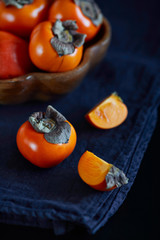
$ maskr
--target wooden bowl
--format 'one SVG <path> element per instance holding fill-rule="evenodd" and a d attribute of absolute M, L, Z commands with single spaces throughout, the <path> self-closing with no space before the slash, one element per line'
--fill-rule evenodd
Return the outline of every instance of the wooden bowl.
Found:
<path fill-rule="evenodd" d="M 0 80 L 0 104 L 14 104 L 21 103 L 32 100 L 39 100 L 46 101 L 58 96 L 65 94 L 73 90 L 82 80 L 89 71 L 92 68 L 102 60 L 105 55 L 110 42 L 111 36 L 111 28 L 109 23 L 105 17 L 102 26 L 98 34 L 95 39 L 90 42 L 85 44 L 83 57 L 81 63 L 74 70 L 61 73 L 34 72 L 18 77 L 10 79 Z"/>

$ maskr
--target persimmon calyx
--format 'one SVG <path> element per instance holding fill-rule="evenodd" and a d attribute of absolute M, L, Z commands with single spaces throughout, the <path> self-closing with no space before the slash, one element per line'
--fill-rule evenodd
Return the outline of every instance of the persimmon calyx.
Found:
<path fill-rule="evenodd" d="M 98 27 L 102 22 L 103 20 L 103 16 L 100 9 L 97 4 L 96 4 L 94 0 L 74 0 L 75 4 L 78 5 L 81 9 L 84 15 L 90 19 L 92 20 L 90 21 L 92 21 L 94 25 Z"/>
<path fill-rule="evenodd" d="M 114 96 L 121 102 L 123 102 L 123 99 L 119 96 L 117 92 L 116 91 L 112 93 L 108 98 L 112 96 Z"/>
<path fill-rule="evenodd" d="M 6 6 L 10 6 L 10 5 L 14 6 L 19 9 L 23 8 L 24 5 L 28 4 L 32 4 L 33 2 L 33 0 L 2 0 L 5 4 Z"/>
<path fill-rule="evenodd" d="M 86 35 L 87 34 L 82 34 L 75 31 L 79 28 L 78 27 L 75 21 L 71 20 L 67 20 L 63 22 L 59 20 L 56 20 L 56 21 L 52 28 L 52 31 L 55 37 L 51 38 L 50 42 L 53 48 L 55 49 L 59 56 L 69 55 L 70 54 L 74 53 L 75 49 L 75 47 L 79 47 L 83 45 L 85 41 Z"/>
<path fill-rule="evenodd" d="M 55 144 L 61 144 L 68 143 L 71 133 L 71 128 L 68 122 L 66 122 L 66 118 L 54 108 L 53 107 L 49 105 L 46 110 L 46 113 L 40 112 L 36 112 L 32 114 L 29 118 L 29 121 L 32 126 L 34 129 L 36 131 L 44 134 L 44 138 L 45 138 L 47 142 Z"/>
<path fill-rule="evenodd" d="M 126 176 L 123 171 L 113 165 L 112 165 L 110 169 L 105 178 L 107 187 L 105 188 L 107 189 L 111 189 L 116 186 L 117 187 L 121 187 L 123 185 L 127 184 L 129 179 Z"/>

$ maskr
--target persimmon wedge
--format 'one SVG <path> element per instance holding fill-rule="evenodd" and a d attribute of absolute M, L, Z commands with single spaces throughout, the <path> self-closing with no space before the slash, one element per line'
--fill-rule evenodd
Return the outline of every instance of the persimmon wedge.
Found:
<path fill-rule="evenodd" d="M 98 128 L 104 129 L 108 129 L 113 128 L 119 125 L 124 122 L 125 119 L 127 118 L 128 112 L 127 106 L 123 103 L 122 99 L 119 97 L 117 93 L 112 93 L 109 97 L 105 98 L 102 102 L 97 105 L 90 111 L 85 115 L 85 117 L 89 123 Z"/>
<path fill-rule="evenodd" d="M 95 155 L 91 152 L 88 151 L 84 152 L 79 161 L 78 166 L 78 171 L 79 175 L 83 181 L 91 187 L 97 190 L 102 191 L 109 191 L 128 183 L 128 179 L 125 175 L 123 171 L 116 167 L 112 164 L 108 163 Z"/>

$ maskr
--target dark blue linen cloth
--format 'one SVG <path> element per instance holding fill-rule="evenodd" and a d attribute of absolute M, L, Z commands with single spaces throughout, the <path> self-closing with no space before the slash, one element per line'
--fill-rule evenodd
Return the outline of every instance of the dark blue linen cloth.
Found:
<path fill-rule="evenodd" d="M 87 76 L 76 90 L 56 101 L 51 101 L 43 103 L 39 102 L 33 102 L 11 106 L 0 106 L 0 222 L 30 226 L 36 226 L 44 228 L 53 228 L 56 234 L 64 234 L 76 225 L 84 226 L 90 233 L 94 233 L 105 224 L 110 217 L 116 212 L 125 199 L 134 181 L 155 126 L 157 118 L 157 110 L 160 103 L 160 32 L 159 23 L 160 19 L 159 10 L 160 4 L 156 0 L 143 1 L 134 0 L 108 1 L 101 0 L 97 2 L 103 10 L 104 15 L 109 19 L 112 27 L 112 41 L 108 53 L 103 61 L 92 71 Z M 40 169 L 34 166 L 22 157 L 16 146 L 16 134 L 19 127 L 28 117 L 33 111 L 45 111 L 49 103 L 62 113 L 75 127 L 78 138 L 76 148 L 70 157 L 57 166 L 49 169 Z M 129 179 L 129 183 L 121 188 L 108 192 L 99 192 L 90 188 L 80 178 L 77 171 L 77 166 L 80 156 L 87 150 L 91 151 L 95 154 L 123 170 Z M 108 130 L 101 130 L 91 127 L 83 117 L 95 104 L 116 90 L 127 105 L 129 113 L 125 122 L 118 127 Z"/>

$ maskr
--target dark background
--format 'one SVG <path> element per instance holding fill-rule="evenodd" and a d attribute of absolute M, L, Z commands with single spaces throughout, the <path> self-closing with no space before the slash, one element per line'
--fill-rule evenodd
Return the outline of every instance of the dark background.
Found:
<path fill-rule="evenodd" d="M 158 176 L 159 152 L 160 120 L 160 110 L 159 108 L 157 124 L 147 150 L 143 158 L 137 177 L 126 199 L 114 216 L 109 219 L 108 223 L 93 236 L 89 235 L 84 229 L 77 227 L 76 229 L 64 236 L 56 237 L 52 230 L 34 228 L 1 224 L 0 225 L 1 240 L 5 239 L 9 239 L 10 236 L 17 239 L 27 238 L 46 239 L 55 239 L 59 240 L 64 239 L 94 239 L 92 240 L 105 239 L 113 240 L 116 239 L 151 239 L 158 228 L 158 208 L 156 202 L 158 194 Z M 160 26 L 159 28 L 160 20 L 160 5 L 159 1 L 153 0 L 140 0 L 142 1 L 134 0 L 123 0 L 119 1 L 114 0 L 110 1 L 101 0 L 97 1 L 104 14 L 109 20 L 111 24 L 113 33 L 111 45 L 109 51 L 115 52 L 126 50 L 131 57 L 133 53 L 137 52 L 141 56 L 151 57 L 151 59 L 159 60 L 160 54 Z M 125 41 L 125 37 L 128 33 L 131 35 L 127 44 Z M 139 24 L 135 24 L 134 19 L 138 19 Z M 120 39 L 116 36 L 121 35 Z M 144 37 L 141 38 L 141 33 Z M 150 47 L 150 42 L 152 43 Z"/>

